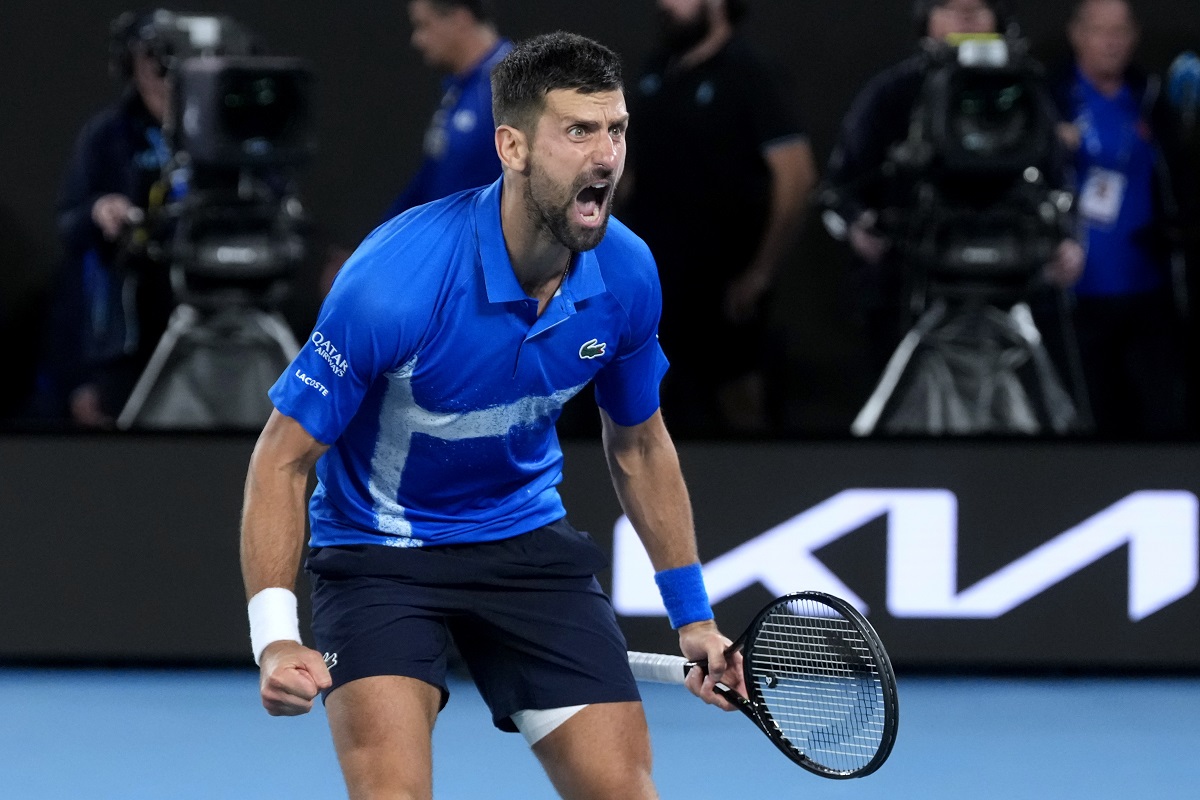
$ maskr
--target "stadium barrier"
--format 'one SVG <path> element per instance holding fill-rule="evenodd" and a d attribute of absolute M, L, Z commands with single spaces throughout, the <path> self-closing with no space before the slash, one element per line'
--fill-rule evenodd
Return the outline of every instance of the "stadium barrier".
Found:
<path fill-rule="evenodd" d="M 693 500 L 705 577 L 725 630 L 740 631 L 765 598 L 788 591 L 818 588 L 850 599 L 870 616 L 899 669 L 1143 671 L 1200 670 L 1200 597 L 1199 448 L 1195 445 L 948 441 L 824 441 L 744 444 L 682 443 L 679 448 Z M 254 438 L 238 436 L 54 436 L 20 434 L 0 437 L 0 531 L 4 545 L 0 591 L 0 662 L 250 664 L 237 541 L 242 485 Z M 649 563 L 617 505 L 598 443 L 568 441 L 562 490 L 572 521 L 614 555 L 611 569 L 601 575 L 620 615 L 631 649 L 673 652 L 677 645 L 656 597 Z"/>

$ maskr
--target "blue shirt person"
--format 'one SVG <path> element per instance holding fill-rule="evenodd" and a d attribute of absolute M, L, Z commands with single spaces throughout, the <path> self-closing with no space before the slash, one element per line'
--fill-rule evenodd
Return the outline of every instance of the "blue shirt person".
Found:
<path fill-rule="evenodd" d="M 446 650 L 454 641 L 500 729 L 524 734 L 559 791 L 635 799 L 654 797 L 648 731 L 615 613 L 594 576 L 607 560 L 587 536 L 569 527 L 557 488 L 563 465 L 554 425 L 565 401 L 593 381 L 614 488 L 647 550 L 685 657 L 709 659 L 707 678 L 694 669 L 688 687 L 707 702 L 733 710 L 713 689 L 717 680 L 742 691 L 741 662 L 715 624 L 701 577 L 688 497 L 674 447 L 659 410 L 658 387 L 667 365 L 656 336 L 662 301 L 654 261 L 643 242 L 609 214 L 624 166 L 628 120 L 618 58 L 597 42 L 562 32 L 522 41 L 492 72 L 502 179 L 405 212 L 369 235 L 338 276 L 307 345 L 270 392 L 277 407 L 256 444 L 247 479 L 242 532 L 242 567 L 263 705 L 273 715 L 303 714 L 321 692 L 350 795 L 431 796 L 431 728 L 447 698 Z M 314 464 L 319 483 L 309 507 L 312 532 L 307 566 L 313 589 L 313 649 L 301 645 L 293 588 L 305 539 L 304 493 Z"/>
<path fill-rule="evenodd" d="M 1181 217 L 1178 172 L 1168 151 L 1176 137 L 1157 79 L 1140 74 L 1131 64 L 1139 33 L 1131 8 L 1126 0 L 1080 0 L 1068 27 L 1076 67 L 1061 80 L 1058 95 L 1063 120 L 1062 138 L 1073 151 L 1077 185 L 1077 214 L 1087 255 L 1084 271 L 1075 288 L 1074 324 L 1082 368 L 1097 433 L 1106 437 L 1175 436 L 1186 428 L 1183 328 L 1174 293 L 1178 263 L 1171 232 Z"/>
<path fill-rule="evenodd" d="M 543 309 L 519 284 L 501 232 L 501 181 L 482 189 L 463 192 L 406 213 L 378 228 L 346 263 L 325 302 L 309 342 L 269 393 L 277 408 L 331 448 L 317 465 L 318 487 L 310 503 L 313 546 L 372 544 L 399 547 L 477 542 L 513 536 L 559 519 L 566 514 L 557 491 L 563 460 L 553 425 L 564 403 L 594 379 L 597 404 L 618 424 L 636 427 L 658 411 L 658 385 L 667 366 L 656 336 L 661 302 L 654 262 L 646 246 L 617 220 L 594 250 L 574 253 Z"/>
<path fill-rule="evenodd" d="M 1142 116 L 1141 97 L 1124 84 L 1111 97 L 1102 92 L 1077 71 L 1073 89 L 1074 119 L 1081 140 L 1075 158 L 1082 239 L 1087 251 L 1086 269 L 1075 287 L 1076 295 L 1107 296 L 1147 293 L 1161 290 L 1169 281 L 1169 265 L 1149 247 L 1139 234 L 1153 226 L 1156 212 L 1155 185 L 1156 155 L 1149 126 Z"/>
<path fill-rule="evenodd" d="M 490 78 L 491 69 L 513 48 L 511 42 L 497 35 L 487 4 L 468 0 L 412 0 L 408 5 L 414 47 L 421 51 L 427 64 L 448 74 L 443 83 L 443 97 L 430 122 L 423 140 L 423 159 L 417 172 L 387 210 L 383 219 L 389 219 L 410 208 L 467 189 L 486 185 L 499 177 L 502 169 L 495 148 Z"/>

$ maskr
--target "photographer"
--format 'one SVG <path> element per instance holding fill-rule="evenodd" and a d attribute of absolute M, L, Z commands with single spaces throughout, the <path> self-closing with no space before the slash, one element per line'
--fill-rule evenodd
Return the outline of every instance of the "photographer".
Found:
<path fill-rule="evenodd" d="M 908 138 L 913 115 L 920 101 L 931 62 L 930 53 L 954 35 L 991 34 L 1008 29 L 1011 23 L 1003 0 L 917 0 L 914 11 L 918 33 L 922 38 L 922 51 L 874 77 L 856 97 L 845 120 L 829 166 L 823 200 L 843 229 L 835 231 L 850 244 L 856 262 L 856 298 L 862 310 L 870 349 L 870 361 L 875 374 L 881 374 L 914 319 L 906 290 L 906 268 L 896 243 L 879 226 L 881 211 L 907 202 L 903 188 L 884 172 L 895 146 Z M 1065 287 L 1074 283 L 1082 269 L 1082 251 L 1076 242 L 1063 240 L 1044 268 L 1044 278 L 1054 286 Z M 1066 187 L 1063 166 L 1052 158 L 1039 166 L 1051 184 Z"/>
<path fill-rule="evenodd" d="M 110 426 L 165 328 L 173 302 L 167 274 L 142 259 L 127 258 L 123 240 L 146 206 L 169 155 L 161 130 L 170 97 L 166 73 L 167 43 L 159 36 L 153 13 L 127 13 L 118 18 L 112 25 L 111 68 L 125 84 L 120 99 L 91 118 L 81 132 L 61 190 L 58 205 L 58 229 L 65 251 L 49 339 L 52 362 L 44 365 L 40 382 L 52 405 L 64 405 L 74 423 L 90 427 Z"/>

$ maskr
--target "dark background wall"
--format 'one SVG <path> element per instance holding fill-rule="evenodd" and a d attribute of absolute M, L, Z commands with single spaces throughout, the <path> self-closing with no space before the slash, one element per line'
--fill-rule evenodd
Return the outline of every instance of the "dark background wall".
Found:
<path fill-rule="evenodd" d="M 320 155 L 303 180 L 307 202 L 326 239 L 352 247 L 369 229 L 418 163 L 421 135 L 439 94 L 439 83 L 408 45 L 409 28 L 403 2 L 293 0 L 289 2 L 195 0 L 175 7 L 178 11 L 231 14 L 263 36 L 271 52 L 306 57 L 317 69 Z M 19 341 L 27 354 L 40 316 L 40 303 L 57 256 L 52 217 L 55 194 L 76 133 L 86 119 L 114 96 L 117 89 L 105 70 L 108 22 L 129 6 L 106 0 L 5 0 L 0 8 L 0 324 L 5 342 Z M 795 78 L 797 102 L 807 117 L 818 158 L 824 162 L 854 91 L 872 73 L 909 52 L 914 42 L 909 0 L 753 0 L 746 33 Z M 811 429 L 843 431 L 868 377 L 856 368 L 859 343 L 847 317 L 842 252 L 812 223 L 781 284 L 775 314 L 786 335 L 791 361 L 795 416 Z M 516 38 L 562 27 L 598 38 L 622 54 L 631 78 L 653 39 L 652 0 L 611 0 L 601 3 L 521 0 L 496 3 L 501 31 Z M 1200 48 L 1200 17 L 1194 0 L 1143 0 L 1138 4 L 1145 30 L 1142 58 L 1150 68 L 1163 69 L 1180 50 Z M 1063 52 L 1062 32 L 1071 0 L 1019 1 L 1020 19 L 1044 60 L 1055 61 Z M 292 322 L 305 329 L 315 305 L 316 269 L 299 278 Z M 8 380 L 21 375 L 18 363 Z M 630 144 L 636 148 L 636 120 Z"/>
<path fill-rule="evenodd" d="M 814 588 L 862 603 L 899 669 L 1200 671 L 1200 487 L 1198 446 L 1030 442 L 898 442 L 852 441 L 766 444 L 682 442 L 679 453 L 693 498 L 700 554 L 719 621 L 728 634 L 738 632 L 770 596 Z M 242 486 L 254 436 L 0 435 L 0 663 L 250 663 L 245 606 L 238 564 L 238 527 Z M 598 577 L 611 594 L 631 649 L 675 653 L 677 640 L 663 616 L 638 600 L 658 596 L 640 544 L 618 547 L 614 527 L 621 514 L 598 442 L 574 442 L 567 445 L 561 491 L 573 525 L 591 534 L 613 561 Z M 929 605 L 939 586 L 937 563 L 953 570 L 949 596 Z M 307 582 L 297 587 L 307 630 Z M 969 600 L 973 614 L 952 610 Z"/>

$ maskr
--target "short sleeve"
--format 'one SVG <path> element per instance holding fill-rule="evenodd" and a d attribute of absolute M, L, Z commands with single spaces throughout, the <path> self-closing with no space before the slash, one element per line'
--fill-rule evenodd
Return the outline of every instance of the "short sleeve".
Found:
<path fill-rule="evenodd" d="M 323 304 L 314 329 L 289 367 L 269 391 L 269 397 L 280 412 L 297 420 L 305 430 L 322 443 L 331 444 L 340 436 L 357 412 L 369 389 L 379 377 L 405 362 L 417 346 L 411 332 L 421 326 L 405 312 L 403 303 L 389 302 L 390 295 L 380 281 L 372 279 L 374 255 L 359 252 L 346 263 Z"/>
<path fill-rule="evenodd" d="M 777 144 L 800 141 L 807 139 L 807 132 L 802 118 L 793 99 L 796 93 L 782 68 L 773 68 L 766 65 L 755 64 L 753 69 L 757 74 L 745 83 L 742 90 L 748 93 L 746 105 L 750 112 L 750 124 L 759 148 L 764 151 Z"/>
<path fill-rule="evenodd" d="M 595 378 L 595 396 L 597 404 L 618 424 L 627 427 L 637 425 L 649 419 L 660 407 L 659 387 L 669 365 L 658 339 L 658 326 L 661 314 L 661 291 L 653 261 L 647 254 L 650 264 L 646 282 L 640 292 L 630 294 L 630 298 L 623 303 L 629 319 L 628 335 L 622 340 L 622 351 L 598 372 Z"/>

